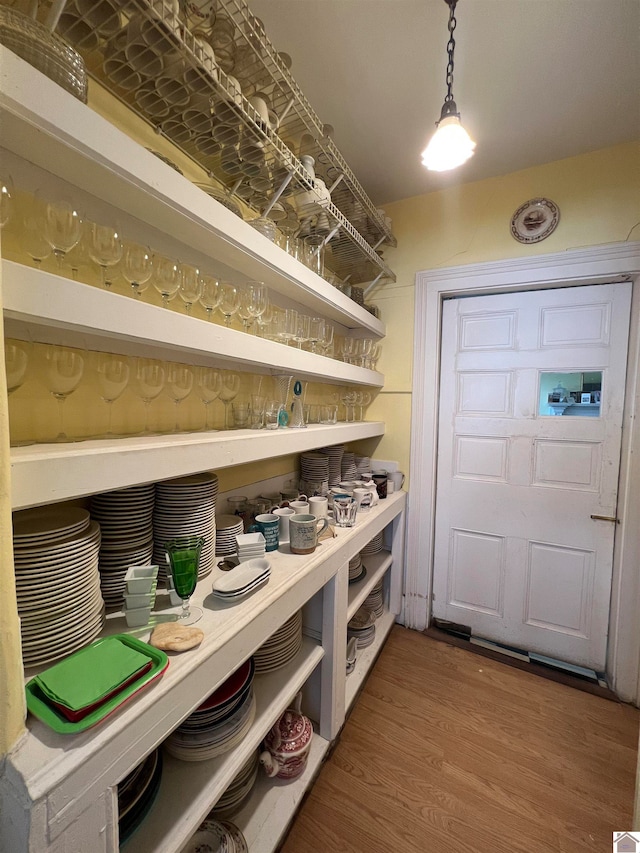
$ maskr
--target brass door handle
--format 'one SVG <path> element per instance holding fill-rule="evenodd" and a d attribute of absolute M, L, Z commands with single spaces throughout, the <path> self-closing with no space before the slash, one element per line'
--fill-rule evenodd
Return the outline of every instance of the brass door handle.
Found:
<path fill-rule="evenodd" d="M 589 517 L 593 520 L 598 520 L 607 521 L 613 523 L 620 523 L 619 519 L 615 517 L 593 514 Z"/>

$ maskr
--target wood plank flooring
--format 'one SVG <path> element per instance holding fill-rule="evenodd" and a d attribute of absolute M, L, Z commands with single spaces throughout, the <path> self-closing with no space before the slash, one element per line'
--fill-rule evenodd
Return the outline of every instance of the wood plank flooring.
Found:
<path fill-rule="evenodd" d="M 506 853 L 599 853 L 612 850 L 612 831 L 631 829 L 640 711 L 503 665 L 396 625 L 340 738 L 290 831 L 281 853 Z"/>

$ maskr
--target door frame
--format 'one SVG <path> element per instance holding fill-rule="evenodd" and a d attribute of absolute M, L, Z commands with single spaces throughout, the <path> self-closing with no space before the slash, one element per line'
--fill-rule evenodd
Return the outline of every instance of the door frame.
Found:
<path fill-rule="evenodd" d="M 640 409 L 640 242 L 613 244 L 519 259 L 419 271 L 415 279 L 415 310 L 411 425 L 410 496 L 407 518 L 404 618 L 407 627 L 421 631 L 428 626 L 431 616 L 435 509 L 442 301 L 447 297 L 491 294 L 624 281 L 631 281 L 633 285 L 621 452 L 618 511 L 621 523 L 616 526 L 607 657 L 607 674 L 611 688 L 624 700 L 640 705 L 640 630 L 637 617 L 640 610 L 640 541 L 635 520 L 640 516 L 640 425 L 635 421 Z"/>

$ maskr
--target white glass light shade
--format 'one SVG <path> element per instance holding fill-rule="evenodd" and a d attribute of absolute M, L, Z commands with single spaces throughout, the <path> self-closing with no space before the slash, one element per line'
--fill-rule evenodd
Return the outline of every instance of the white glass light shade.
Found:
<path fill-rule="evenodd" d="M 441 119 L 435 132 L 422 154 L 422 164 L 432 171 L 446 171 L 457 167 L 464 163 L 473 155 L 476 144 L 462 126 L 457 116 L 449 116 Z"/>

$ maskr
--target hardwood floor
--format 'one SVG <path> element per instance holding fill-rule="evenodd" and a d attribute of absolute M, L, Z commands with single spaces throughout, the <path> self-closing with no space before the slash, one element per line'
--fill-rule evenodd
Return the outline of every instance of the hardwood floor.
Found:
<path fill-rule="evenodd" d="M 492 853 L 599 853 L 612 850 L 612 831 L 631 828 L 640 710 L 531 675 L 396 625 L 335 748 L 297 818 L 282 849 L 282 853 Z"/>

